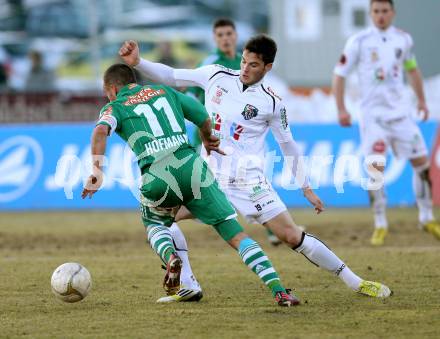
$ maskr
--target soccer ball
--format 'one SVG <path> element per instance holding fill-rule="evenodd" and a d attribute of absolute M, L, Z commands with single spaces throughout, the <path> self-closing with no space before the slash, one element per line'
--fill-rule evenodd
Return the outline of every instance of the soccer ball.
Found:
<path fill-rule="evenodd" d="M 64 263 L 55 269 L 51 278 L 51 285 L 53 293 L 62 301 L 71 303 L 79 301 L 85 298 L 91 289 L 92 283 L 91 276 L 88 270 L 80 264 L 76 263 Z"/>

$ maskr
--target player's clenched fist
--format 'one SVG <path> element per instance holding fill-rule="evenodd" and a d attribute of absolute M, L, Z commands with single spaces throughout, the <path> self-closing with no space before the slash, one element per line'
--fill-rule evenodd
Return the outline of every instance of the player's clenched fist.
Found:
<path fill-rule="evenodd" d="M 341 126 L 346 127 L 351 126 L 351 115 L 347 112 L 340 112 L 338 116 L 338 119 Z"/>
<path fill-rule="evenodd" d="M 125 63 L 133 67 L 137 65 L 140 61 L 139 48 L 137 42 L 133 40 L 129 40 L 124 42 L 119 51 L 119 54 Z"/>

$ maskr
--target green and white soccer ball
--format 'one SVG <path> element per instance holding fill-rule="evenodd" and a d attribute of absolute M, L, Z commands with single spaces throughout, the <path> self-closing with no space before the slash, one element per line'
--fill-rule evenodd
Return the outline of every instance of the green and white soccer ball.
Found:
<path fill-rule="evenodd" d="M 83 266 L 77 263 L 64 263 L 55 269 L 51 278 L 51 285 L 53 293 L 62 301 L 71 303 L 79 301 L 85 298 L 91 289 L 92 281 L 89 271 Z"/>

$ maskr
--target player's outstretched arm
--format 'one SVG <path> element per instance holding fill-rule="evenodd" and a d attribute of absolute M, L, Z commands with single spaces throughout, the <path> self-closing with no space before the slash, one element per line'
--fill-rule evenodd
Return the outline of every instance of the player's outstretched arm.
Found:
<path fill-rule="evenodd" d="M 103 174 L 102 169 L 108 134 L 109 130 L 108 126 L 99 124 L 95 128 L 92 135 L 91 149 L 92 157 L 92 173 L 89 177 L 81 195 L 83 199 L 87 197 L 91 198 L 97 192 L 101 186 L 103 181 Z"/>
<path fill-rule="evenodd" d="M 177 87 L 196 86 L 200 87 L 204 89 L 207 85 L 209 79 L 216 70 L 212 65 L 202 67 L 195 69 L 176 69 L 164 64 L 151 62 L 140 57 L 139 48 L 137 42 L 132 40 L 129 40 L 124 42 L 119 51 L 119 54 L 124 61 L 129 65 L 136 68 L 138 70 L 151 80 L 160 84 Z"/>
<path fill-rule="evenodd" d="M 174 76 L 174 68 L 168 66 L 160 63 L 154 63 L 144 59 L 140 57 L 139 47 L 137 42 L 133 40 L 128 40 L 123 43 L 119 51 L 119 54 L 124 61 L 126 63 L 130 66 L 135 67 L 147 77 L 151 80 L 158 83 L 167 85 L 172 86 L 177 86 L 176 80 Z"/>
<path fill-rule="evenodd" d="M 138 65 L 140 61 L 140 56 L 138 43 L 136 41 L 132 40 L 128 40 L 123 43 L 121 47 L 120 46 L 119 54 L 123 60 L 126 64 L 132 67 L 134 67 Z"/>
<path fill-rule="evenodd" d="M 336 74 L 333 76 L 332 91 L 335 97 L 338 113 L 338 118 L 340 125 L 346 127 L 351 126 L 351 116 L 346 109 L 344 100 L 345 88 L 345 78 Z"/>
<path fill-rule="evenodd" d="M 412 69 L 407 72 L 409 80 L 410 83 L 415 93 L 418 100 L 418 111 L 422 113 L 423 115 L 423 120 L 427 120 L 429 117 L 429 110 L 426 103 L 423 86 L 423 78 L 421 73 L 419 69 L 417 68 L 413 68 L 415 69 Z"/>

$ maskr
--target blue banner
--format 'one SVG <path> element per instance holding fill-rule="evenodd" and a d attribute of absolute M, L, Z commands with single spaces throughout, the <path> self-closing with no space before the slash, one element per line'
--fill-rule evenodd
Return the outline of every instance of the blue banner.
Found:
<path fill-rule="evenodd" d="M 106 179 L 103 188 L 91 199 L 82 200 L 80 196 L 84 182 L 90 173 L 90 136 L 94 126 L 91 122 L 81 124 L 7 125 L 0 126 L 0 210 L 29 209 L 138 208 L 137 198 L 138 192 L 135 182 L 138 172 L 135 159 L 122 140 L 116 134 L 110 138 L 107 147 L 107 162 L 105 168 Z M 362 186 L 367 177 L 364 170 L 359 148 L 358 127 L 342 128 L 337 124 L 315 125 L 295 125 L 292 131 L 305 156 L 304 160 L 309 172 L 310 181 L 327 206 L 337 206 L 344 207 L 368 205 L 368 195 Z M 308 206 L 301 192 L 297 190 L 289 175 L 283 175 L 283 164 L 278 146 L 271 135 L 267 139 L 267 163 L 275 166 L 267 166 L 267 174 L 284 202 L 290 207 Z M 415 200 L 413 195 L 411 181 L 412 171 L 408 162 L 389 157 L 385 174 L 388 201 L 391 206 L 413 204 Z M 433 146 L 436 130 L 436 123 L 428 122 L 420 125 L 429 149 Z M 188 133 L 192 136 L 193 128 L 188 125 Z"/>

